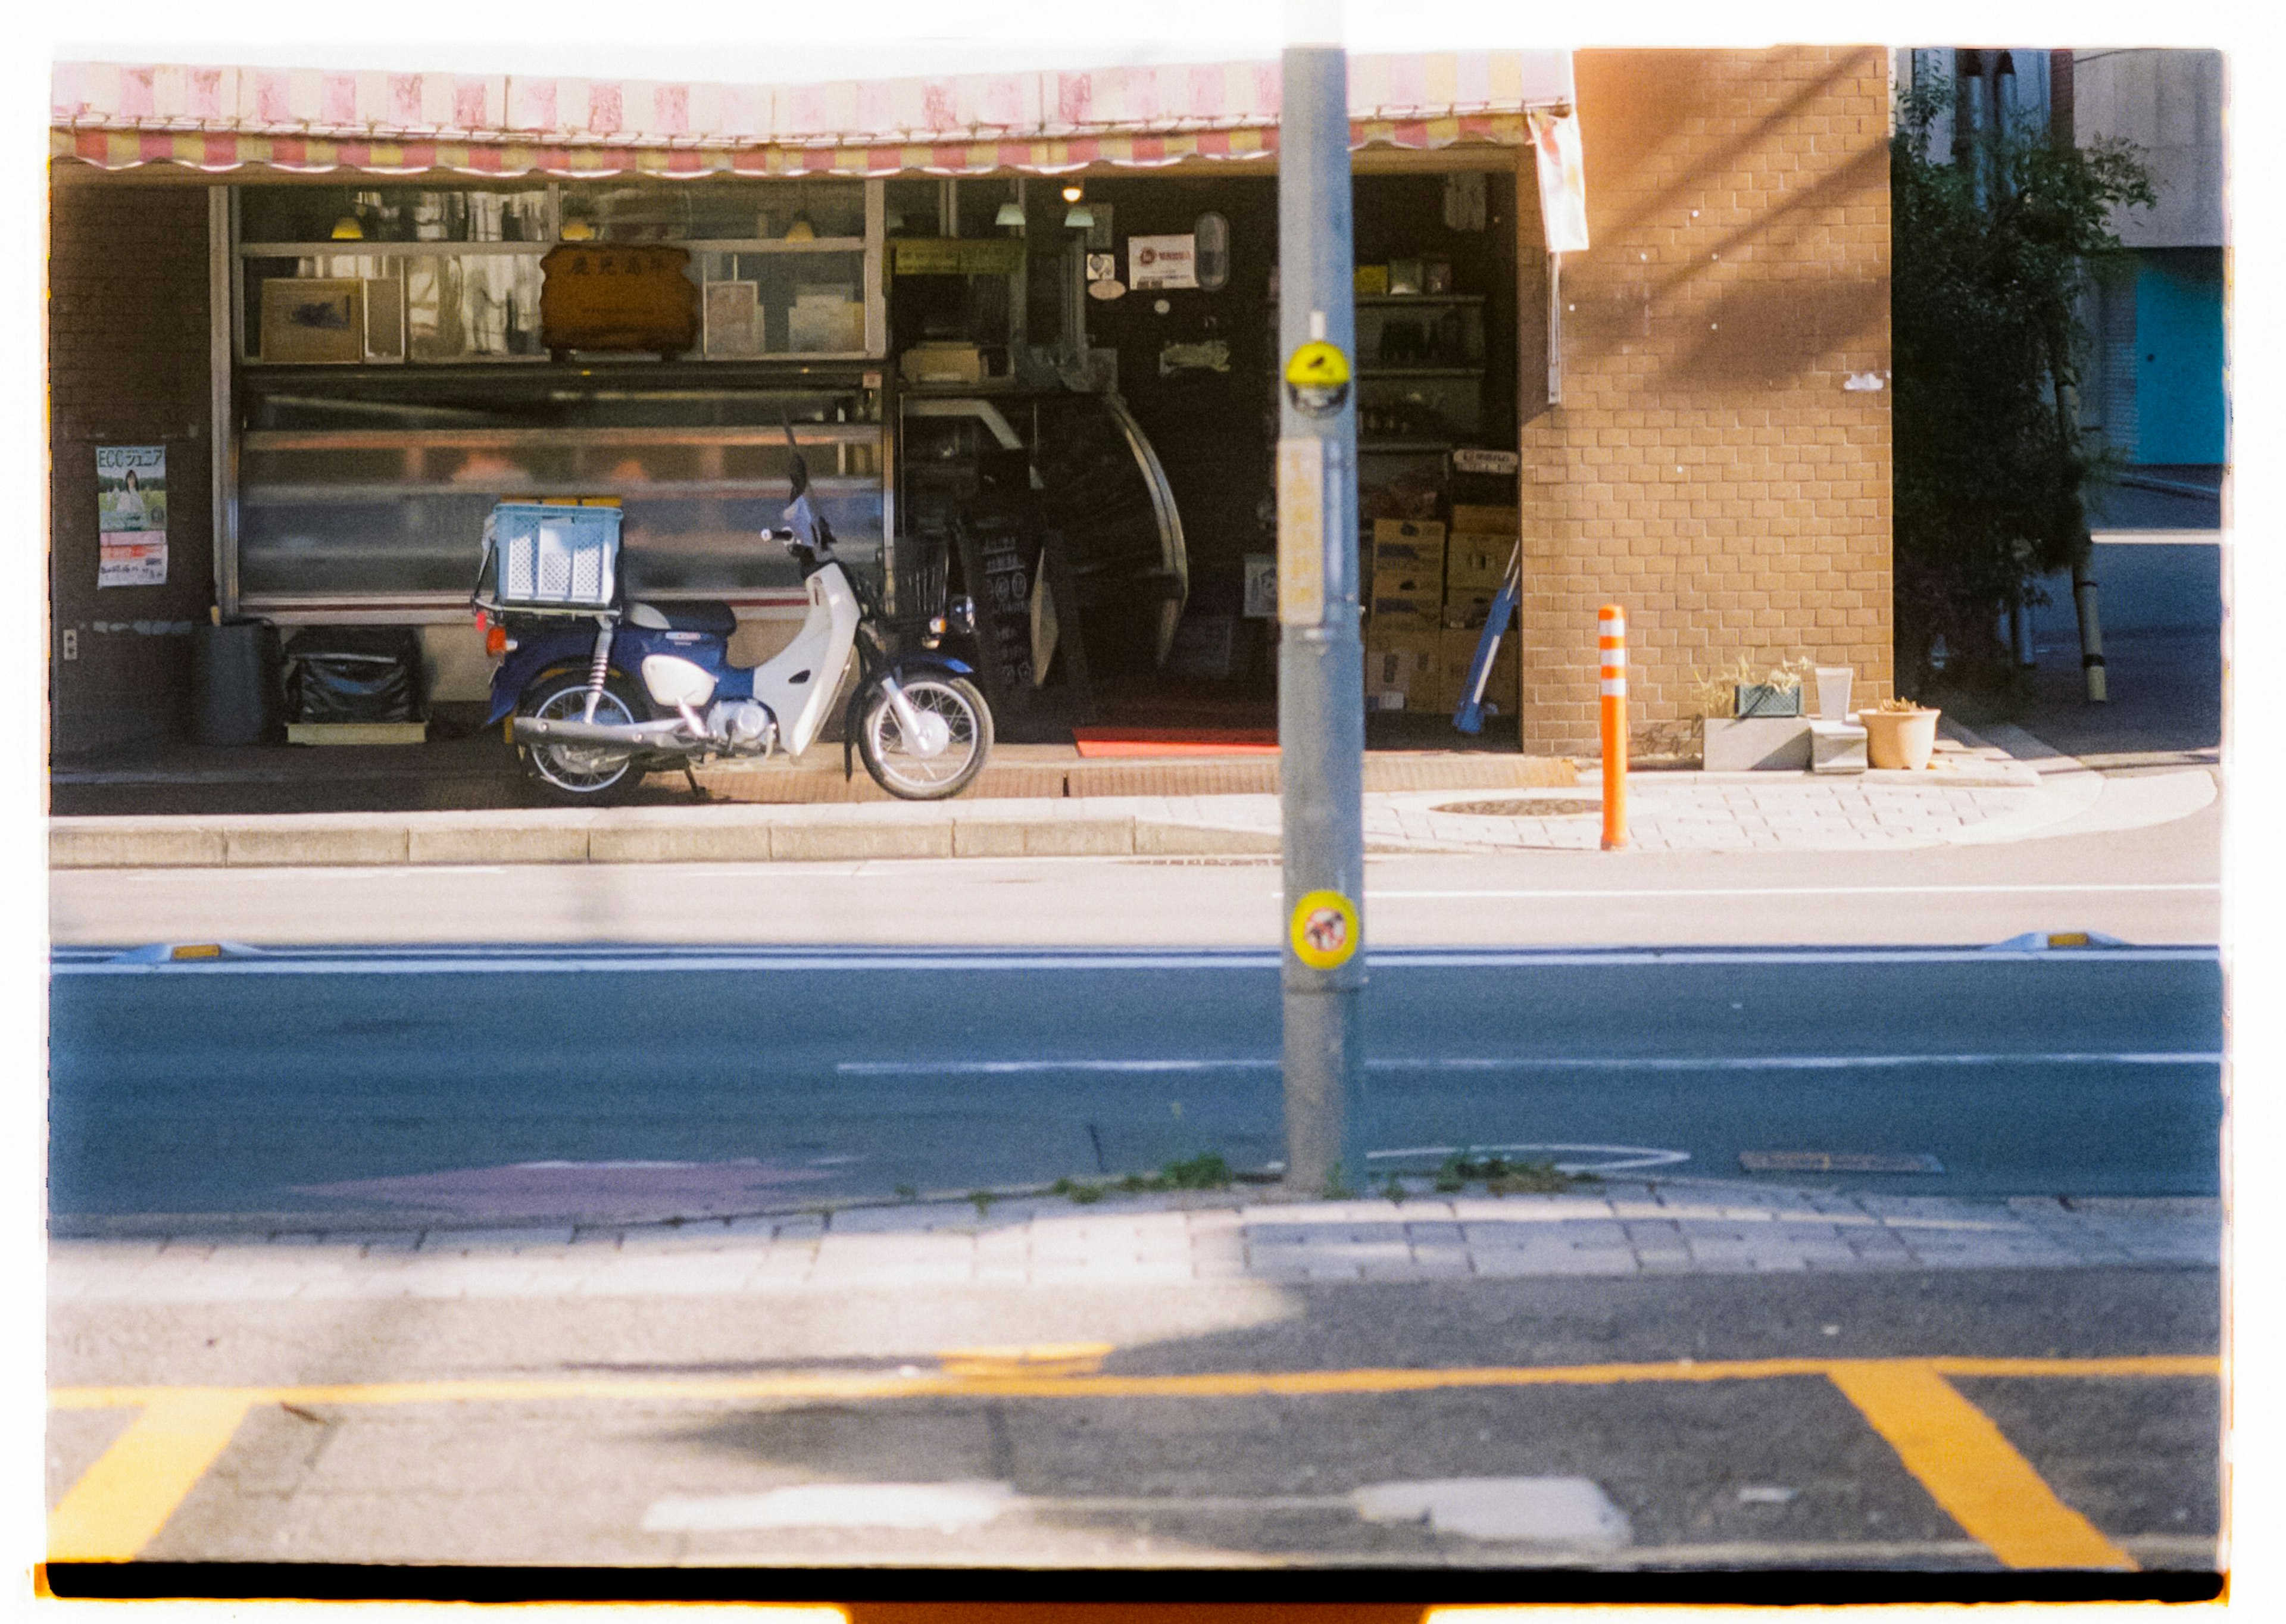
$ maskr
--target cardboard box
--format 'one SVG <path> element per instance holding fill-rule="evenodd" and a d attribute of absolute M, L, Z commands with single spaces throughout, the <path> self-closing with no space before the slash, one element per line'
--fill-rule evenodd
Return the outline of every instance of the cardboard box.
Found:
<path fill-rule="evenodd" d="M 1521 514 L 1517 508 L 1454 504 L 1451 512 L 1451 529 L 1456 532 L 1463 532 L 1507 536 L 1512 540 L 1521 533 Z"/>
<path fill-rule="evenodd" d="M 1481 631 L 1447 627 L 1439 635 L 1438 705 L 1451 710 L 1461 703 Z M 1486 708 L 1500 713 L 1512 713 L 1517 705 L 1520 683 L 1518 641 L 1512 628 L 1502 640 L 1482 698 Z"/>
<path fill-rule="evenodd" d="M 1372 548 L 1376 562 L 1391 558 L 1415 564 L 1435 564 L 1441 578 L 1447 529 L 1440 522 L 1381 519 L 1374 521 Z"/>
<path fill-rule="evenodd" d="M 1441 600 L 1435 598 L 1410 598 L 1399 595 L 1383 596 L 1377 591 L 1373 600 L 1366 633 L 1368 640 L 1378 634 L 1422 635 L 1433 642 L 1441 624 Z"/>
<path fill-rule="evenodd" d="M 1446 549 L 1446 584 L 1448 595 L 1460 592 L 1496 592 L 1505 578 L 1507 567 L 1517 547 L 1517 538 L 1456 531 L 1448 539 Z"/>
<path fill-rule="evenodd" d="M 1439 644 L 1434 632 L 1395 631 L 1370 627 L 1367 634 L 1364 662 L 1366 706 L 1369 710 L 1422 710 L 1434 708 L 1438 682 Z"/>
<path fill-rule="evenodd" d="M 1423 606 L 1432 612 L 1442 603 L 1445 590 L 1440 570 L 1432 565 L 1411 566 L 1394 560 L 1376 558 L 1370 583 L 1371 603 L 1377 604 L 1385 600 L 1400 600 Z"/>
<path fill-rule="evenodd" d="M 1441 611 L 1441 625 L 1449 628 L 1473 628 L 1482 627 L 1487 619 L 1491 604 L 1496 594 L 1489 590 L 1463 590 L 1456 592 L 1448 589 Z"/>

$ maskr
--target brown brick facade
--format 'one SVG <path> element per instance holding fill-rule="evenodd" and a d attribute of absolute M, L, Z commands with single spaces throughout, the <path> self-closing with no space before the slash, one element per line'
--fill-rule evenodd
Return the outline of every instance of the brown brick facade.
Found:
<path fill-rule="evenodd" d="M 1629 614 L 1631 729 L 1639 751 L 1672 748 L 1687 730 L 1692 676 L 1744 655 L 1773 661 L 1798 654 L 1856 667 L 1860 700 L 1887 696 L 1892 681 L 1887 63 L 1878 48 L 1793 48 L 1766 51 L 1580 51 L 1574 59 L 1593 248 L 1563 262 L 1563 400 L 1521 430 L 1525 588 L 1521 615 L 1521 711 L 1526 752 L 1594 752 L 1597 735 L 1596 610 L 1615 601 Z M 1881 391 L 1845 390 L 1848 378 L 1880 374 Z"/>
<path fill-rule="evenodd" d="M 50 665 L 54 752 L 67 755 L 177 730 L 184 721 L 192 639 L 180 628 L 207 620 L 212 597 L 208 188 L 72 177 L 51 187 L 47 305 L 51 451 Z M 99 589 L 94 453 L 100 445 L 164 445 L 167 450 L 169 572 L 164 586 Z M 67 629 L 75 634 L 77 658 L 65 659 Z"/>

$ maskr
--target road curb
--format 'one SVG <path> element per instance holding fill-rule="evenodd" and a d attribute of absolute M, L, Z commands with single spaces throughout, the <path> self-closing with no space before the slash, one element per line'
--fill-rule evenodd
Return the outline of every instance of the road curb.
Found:
<path fill-rule="evenodd" d="M 60 817 L 49 820 L 49 863 L 56 870 L 824 862 L 971 857 L 1274 855 L 1282 848 L 1275 831 L 1218 826 L 1068 802 L 1050 803 L 1055 810 L 1010 816 L 1010 801 L 929 808 L 801 805 L 515 813 L 297 814 L 212 817 Z"/>

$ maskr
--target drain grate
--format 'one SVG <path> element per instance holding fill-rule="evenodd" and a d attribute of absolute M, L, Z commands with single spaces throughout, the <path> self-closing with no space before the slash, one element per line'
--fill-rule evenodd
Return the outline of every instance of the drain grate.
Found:
<path fill-rule="evenodd" d="M 1475 816 L 1510 817 L 1554 817 L 1593 815 L 1601 812 L 1601 801 L 1583 799 L 1538 798 L 1465 801 L 1441 805 L 1433 809 L 1443 813 Z"/>
<path fill-rule="evenodd" d="M 1859 1173 L 1940 1174 L 1945 1170 L 1936 1157 L 1927 1155 L 1894 1155 L 1801 1151 L 1790 1152 L 1751 1151 L 1741 1153 L 1739 1162 L 1746 1171 L 1762 1172 L 1856 1172 Z"/>

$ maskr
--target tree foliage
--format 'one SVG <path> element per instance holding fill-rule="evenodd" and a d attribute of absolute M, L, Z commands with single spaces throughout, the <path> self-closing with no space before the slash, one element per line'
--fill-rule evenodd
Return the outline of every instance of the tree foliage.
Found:
<path fill-rule="evenodd" d="M 2072 564 L 2088 544 L 2083 497 L 2106 458 L 2079 435 L 2072 402 L 2088 340 L 2077 312 L 2090 280 L 2121 247 L 2107 223 L 2116 208 L 2153 204 L 2150 179 L 2134 147 L 2113 139 L 2082 147 L 2013 138 L 1988 139 L 1958 162 L 1931 154 L 1930 129 L 1951 103 L 1947 87 L 1918 87 L 1902 94 L 1891 161 L 1896 605 L 1901 668 L 1913 669 L 1938 635 L 1967 664 L 1996 664 L 2004 658 L 1997 627 L 2006 610 L 2028 601 L 2037 574 Z"/>

